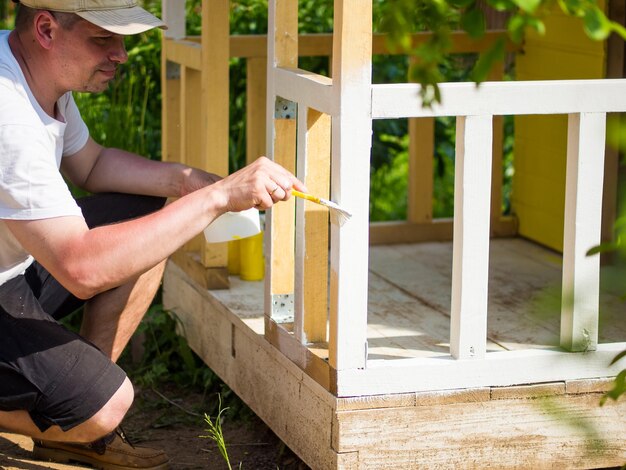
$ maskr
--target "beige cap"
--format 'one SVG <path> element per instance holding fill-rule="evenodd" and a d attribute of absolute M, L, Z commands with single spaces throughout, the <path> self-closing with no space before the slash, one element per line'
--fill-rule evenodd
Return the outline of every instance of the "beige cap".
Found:
<path fill-rule="evenodd" d="M 137 34 L 156 27 L 168 29 L 164 22 L 139 6 L 137 0 L 19 0 L 23 5 L 36 9 L 75 13 L 84 19 L 102 28 L 117 34 L 124 35 Z"/>

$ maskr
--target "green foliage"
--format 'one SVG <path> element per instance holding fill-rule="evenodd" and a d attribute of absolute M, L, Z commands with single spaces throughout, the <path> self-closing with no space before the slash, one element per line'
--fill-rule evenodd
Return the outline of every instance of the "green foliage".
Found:
<path fill-rule="evenodd" d="M 385 1 L 379 0 L 380 10 L 377 26 L 380 31 L 389 33 L 390 46 L 417 58 L 410 69 L 410 79 L 422 85 L 420 93 L 427 107 L 441 100 L 438 83 L 442 81 L 439 65 L 445 62 L 450 52 L 452 30 L 462 29 L 474 38 L 483 37 L 485 30 L 485 16 L 477 0 L 391 0 Z M 626 39 L 626 28 L 608 19 L 595 0 L 486 0 L 486 5 L 494 10 L 507 12 L 509 16 L 507 27 L 509 38 L 516 43 L 521 43 L 527 30 L 533 30 L 540 34 L 545 34 L 545 25 L 543 19 L 557 6 L 566 14 L 580 19 L 585 32 L 591 39 L 604 40 L 613 32 Z M 504 41 L 497 41 L 491 48 L 482 53 L 471 73 L 472 80 L 479 83 L 485 80 L 493 66 L 504 59 Z M 432 31 L 433 35 L 427 42 L 416 46 L 411 42 L 411 34 L 417 31 Z"/>

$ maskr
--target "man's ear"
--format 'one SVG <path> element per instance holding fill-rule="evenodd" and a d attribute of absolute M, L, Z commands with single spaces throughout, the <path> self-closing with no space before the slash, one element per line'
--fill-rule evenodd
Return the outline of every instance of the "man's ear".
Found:
<path fill-rule="evenodd" d="M 55 36 L 57 29 L 61 26 L 50 12 L 42 10 L 36 14 L 34 20 L 35 32 L 35 36 L 39 44 L 45 49 L 49 49 Z"/>

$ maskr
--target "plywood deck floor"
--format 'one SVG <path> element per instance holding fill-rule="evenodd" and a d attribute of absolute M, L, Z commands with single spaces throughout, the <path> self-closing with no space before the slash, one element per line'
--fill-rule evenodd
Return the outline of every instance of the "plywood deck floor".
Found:
<path fill-rule="evenodd" d="M 449 343 L 452 259 L 452 244 L 447 241 L 415 244 L 375 246 L 370 249 L 368 319 L 368 360 L 444 356 L 449 354 Z M 519 238 L 491 240 L 490 253 L 488 317 L 488 351 L 553 347 L 559 345 L 562 258 L 559 254 Z M 231 276 L 231 289 L 210 291 L 213 295 L 257 333 L 263 335 L 263 282 L 243 282 L 236 276 Z M 614 267 L 606 266 L 602 270 L 599 343 L 626 341 L 626 302 L 619 297 L 624 294 L 611 281 Z M 315 345 L 314 351 L 322 357 L 325 353 L 324 345 Z"/>

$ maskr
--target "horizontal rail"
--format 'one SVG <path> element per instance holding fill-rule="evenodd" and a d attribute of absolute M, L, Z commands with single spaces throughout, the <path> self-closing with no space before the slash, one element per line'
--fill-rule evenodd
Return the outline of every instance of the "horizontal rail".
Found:
<path fill-rule="evenodd" d="M 597 80 L 576 80 L 485 82 L 477 86 L 473 83 L 445 83 L 440 85 L 441 95 L 441 104 L 435 104 L 430 108 L 424 107 L 423 102 L 419 95 L 420 86 L 416 84 L 392 84 L 372 85 L 372 118 L 377 119 L 386 119 L 410 117 L 461 116 L 480 115 L 519 115 L 542 114 L 565 114 L 587 112 L 626 112 L 626 79 L 599 79 Z"/>
<path fill-rule="evenodd" d="M 332 79 L 327 77 L 304 70 L 299 69 L 281 68 L 275 68 L 275 91 L 276 95 L 288 100 L 293 101 L 327 114 L 335 115 L 337 111 L 337 103 L 333 96 Z"/>
<path fill-rule="evenodd" d="M 165 38 L 165 44 L 166 48 L 165 53 L 168 60 L 199 70 L 200 68 L 199 62 L 201 53 L 199 36 L 189 36 L 183 39 Z M 231 35 L 229 45 L 231 58 L 254 58 L 267 57 L 267 35 Z M 488 31 L 481 39 L 474 39 L 463 32 L 454 32 L 451 36 L 451 53 L 477 53 L 485 51 L 501 38 L 506 38 L 506 31 Z M 298 39 L 298 56 L 330 56 L 332 52 L 333 33 L 321 33 L 300 35 Z M 407 55 L 405 50 L 394 50 L 390 48 L 385 34 L 374 34 L 372 41 L 373 55 Z M 412 46 L 417 46 L 426 42 L 433 34 L 424 32 L 412 34 Z M 520 48 L 507 39 L 506 47 L 508 51 L 515 51 Z"/>
<path fill-rule="evenodd" d="M 624 366 L 624 360 L 612 365 L 608 365 L 615 355 L 626 348 L 626 343 L 600 344 L 594 354 L 576 353 L 564 354 L 561 349 L 536 349 L 495 352 L 490 352 L 481 360 L 455 360 L 449 356 L 436 358 L 409 358 L 395 361 L 385 360 L 368 360 L 368 368 L 337 371 L 337 396 L 341 397 L 440 390 L 489 386 L 508 386 L 532 383 L 550 382 L 590 378 L 610 377 L 616 375 Z"/>

